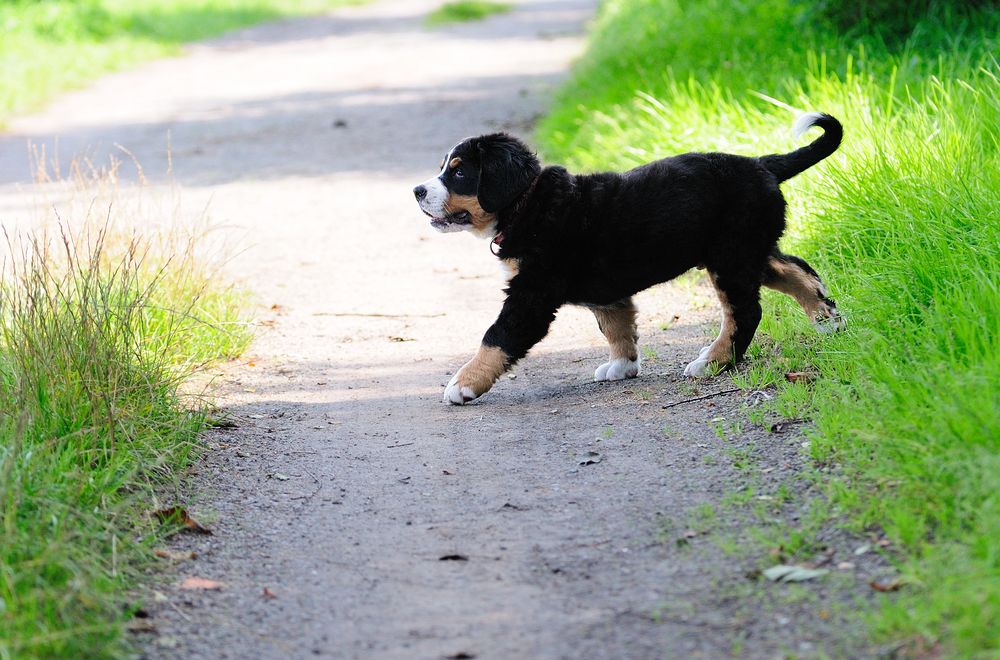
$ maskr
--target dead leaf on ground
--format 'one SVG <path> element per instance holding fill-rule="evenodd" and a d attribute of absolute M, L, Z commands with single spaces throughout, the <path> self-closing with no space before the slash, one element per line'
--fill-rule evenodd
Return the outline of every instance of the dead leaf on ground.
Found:
<path fill-rule="evenodd" d="M 904 584 L 904 582 L 898 579 L 887 582 L 878 582 L 874 580 L 869 582 L 869 586 L 873 589 L 879 592 L 893 592 L 899 590 Z"/>
<path fill-rule="evenodd" d="M 468 561 L 468 557 L 464 555 L 458 554 L 450 554 L 439 557 L 439 561 Z"/>
<path fill-rule="evenodd" d="M 388 339 L 393 342 L 410 342 L 415 341 L 415 339 L 398 336 L 389 336 Z"/>
<path fill-rule="evenodd" d="M 276 599 L 277 595 L 267 587 L 264 587 L 262 594 L 265 599 Z"/>
<path fill-rule="evenodd" d="M 204 578 L 196 577 L 187 577 L 179 585 L 181 589 L 192 590 L 221 590 L 224 585 L 220 582 Z"/>
<path fill-rule="evenodd" d="M 770 427 L 770 432 L 776 434 L 786 431 L 797 425 L 804 423 L 809 420 L 795 418 L 797 419 L 789 419 L 774 423 Z"/>
<path fill-rule="evenodd" d="M 784 375 L 787 381 L 794 383 L 810 383 L 814 381 L 818 378 L 818 374 L 815 372 L 789 372 Z"/>
<path fill-rule="evenodd" d="M 578 464 L 582 466 L 596 464 L 601 462 L 603 458 L 599 452 L 591 451 L 586 451 L 578 457 Z"/>
<path fill-rule="evenodd" d="M 189 560 L 193 560 L 197 558 L 197 553 L 193 551 L 178 551 L 166 549 L 156 549 L 154 553 L 156 557 L 167 560 L 177 562 Z"/>
<path fill-rule="evenodd" d="M 269 476 L 272 478 L 281 481 L 287 481 L 291 478 L 289 476 L 279 472 L 276 472 Z"/>
<path fill-rule="evenodd" d="M 184 530 L 204 534 L 212 534 L 211 531 L 203 526 L 190 516 L 184 507 L 173 506 L 156 511 L 154 515 L 164 524 L 180 524 Z"/>
<path fill-rule="evenodd" d="M 800 566 L 790 565 L 777 565 L 763 571 L 763 575 L 769 580 L 777 582 L 800 582 L 815 579 L 826 575 L 829 571 L 825 569 L 812 569 Z"/>

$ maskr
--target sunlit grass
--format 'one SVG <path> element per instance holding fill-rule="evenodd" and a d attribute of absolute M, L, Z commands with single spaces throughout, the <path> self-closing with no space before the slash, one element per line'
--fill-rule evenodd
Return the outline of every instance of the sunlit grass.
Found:
<path fill-rule="evenodd" d="M 481 20 L 490 16 L 510 11 L 513 5 L 505 2 L 497 2 L 486 0 L 460 0 L 453 2 L 448 2 L 426 16 L 425 23 L 429 26 L 436 26 L 451 23 Z"/>
<path fill-rule="evenodd" d="M 119 195 L 107 196 L 84 187 L 81 205 L 59 204 L 61 227 L 10 238 L 0 290 L 0 657 L 103 657 L 126 654 L 123 626 L 131 611 L 125 590 L 134 587 L 137 569 L 148 559 L 158 524 L 147 515 L 157 507 L 158 490 L 175 482 L 197 452 L 196 435 L 205 425 L 206 404 L 199 389 L 188 386 L 189 378 L 210 362 L 239 354 L 250 339 L 249 325 L 241 316 L 243 295 L 223 284 L 210 256 L 200 249 L 205 237 L 122 228 L 177 223 L 177 218 L 138 216 L 150 208 Z"/>
<path fill-rule="evenodd" d="M 227 31 L 267 20 L 322 11 L 336 6 L 358 4 L 360 0 L 8 0 L 0 3 L 0 104 L 0 126 L 10 116 L 35 109 L 58 92 L 81 86 L 104 73 L 122 69 L 144 60 L 179 53 L 182 43 L 213 37 Z"/>
<path fill-rule="evenodd" d="M 765 319 L 739 380 L 754 387 L 775 386 L 780 392 L 773 409 L 790 416 L 813 416 L 817 425 L 809 451 L 820 464 L 840 464 L 842 477 L 824 477 L 835 514 L 855 529 L 884 528 L 910 587 L 885 603 L 872 625 L 885 636 L 906 640 L 918 637 L 962 654 L 1000 652 L 1000 481 L 1000 66 L 997 61 L 1000 12 L 986 8 L 961 18 L 942 13 L 919 23 L 910 37 L 891 47 L 874 37 L 844 38 L 807 22 L 798 5 L 784 0 L 684 3 L 673 0 L 620 0 L 606 3 L 588 51 L 538 133 L 545 156 L 585 170 L 624 168 L 678 152 L 718 150 L 753 155 L 790 150 L 794 144 L 788 130 L 795 110 L 821 110 L 839 117 L 846 127 L 843 147 L 831 158 L 783 186 L 790 203 L 790 228 L 783 247 L 806 258 L 820 271 L 850 322 L 847 333 L 818 338 L 791 299 L 765 292 Z M 822 376 L 813 386 L 787 384 L 782 374 L 809 368 Z"/>

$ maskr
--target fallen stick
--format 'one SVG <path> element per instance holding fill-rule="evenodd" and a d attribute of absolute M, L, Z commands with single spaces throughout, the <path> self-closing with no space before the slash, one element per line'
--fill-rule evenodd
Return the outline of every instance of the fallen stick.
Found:
<path fill-rule="evenodd" d="M 671 408 L 677 406 L 688 403 L 695 402 L 706 399 L 725 394 L 738 392 L 740 388 L 733 388 L 731 389 L 723 390 L 713 393 L 667 404 L 660 407 L 663 409 Z"/>

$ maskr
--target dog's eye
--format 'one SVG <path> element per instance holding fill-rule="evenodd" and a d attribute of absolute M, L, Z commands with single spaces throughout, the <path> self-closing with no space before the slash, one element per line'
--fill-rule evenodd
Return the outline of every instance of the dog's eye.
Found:
<path fill-rule="evenodd" d="M 455 176 L 458 178 L 462 178 L 464 177 L 464 173 L 462 169 L 463 168 L 457 168 L 454 172 Z"/>

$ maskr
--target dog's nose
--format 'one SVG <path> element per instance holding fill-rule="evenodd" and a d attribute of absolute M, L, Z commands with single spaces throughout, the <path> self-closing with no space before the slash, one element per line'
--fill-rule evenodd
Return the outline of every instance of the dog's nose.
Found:
<path fill-rule="evenodd" d="M 417 201 L 421 201 L 425 198 L 427 194 L 427 190 L 425 186 L 421 185 L 415 187 L 413 191 Z"/>

